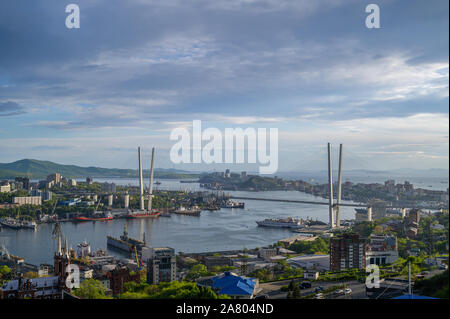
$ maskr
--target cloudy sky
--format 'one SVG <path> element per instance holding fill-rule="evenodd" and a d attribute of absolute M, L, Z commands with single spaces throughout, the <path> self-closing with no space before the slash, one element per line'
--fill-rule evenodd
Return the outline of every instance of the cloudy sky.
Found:
<path fill-rule="evenodd" d="M 326 169 L 326 142 L 345 144 L 344 169 L 448 168 L 449 159 L 449 91 L 448 0 L 379 0 L 375 2 L 356 0 L 96 0 L 48 0 L 44 1 L 2 0 L 0 4 L 0 162 L 12 162 L 26 157 L 76 165 L 129 168 L 136 168 L 136 149 L 140 144 L 146 152 L 154 145 L 157 149 L 157 167 L 212 170 L 223 168 L 217 165 L 175 165 L 170 162 L 168 154 L 174 142 L 169 140 L 171 129 L 178 127 L 190 128 L 193 120 L 202 120 L 203 127 L 279 128 L 279 171 Z M 67 29 L 65 7 L 71 2 L 79 5 L 81 13 L 81 29 Z M 365 6 L 372 2 L 380 5 L 381 29 L 367 29 Z M 235 168 L 253 168 L 243 165 Z"/>

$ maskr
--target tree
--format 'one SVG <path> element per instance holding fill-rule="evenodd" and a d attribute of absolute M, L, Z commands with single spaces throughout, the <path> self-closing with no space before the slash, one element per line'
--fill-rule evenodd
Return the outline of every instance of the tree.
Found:
<path fill-rule="evenodd" d="M 299 285 L 294 285 L 294 289 L 292 291 L 292 299 L 300 299 L 301 297 L 301 292 L 299 287 L 297 286 Z"/>
<path fill-rule="evenodd" d="M 8 266 L 4 265 L 2 266 L 0 266 L 0 277 L 4 276 L 5 275 L 9 275 L 7 274 L 11 273 L 11 269 Z"/>
<path fill-rule="evenodd" d="M 289 291 L 293 291 L 295 286 L 295 284 L 294 280 L 291 280 L 290 285 L 289 283 L 288 289 Z"/>
<path fill-rule="evenodd" d="M 80 284 L 80 288 L 74 290 L 74 294 L 79 297 L 83 299 L 105 299 L 107 298 L 105 294 L 107 289 L 103 286 L 99 280 L 91 279 L 86 279 L 88 280 L 85 280 Z"/>
<path fill-rule="evenodd" d="M 325 254 L 329 253 L 329 241 L 328 239 L 326 240 L 322 238 L 318 238 L 313 241 L 298 241 L 289 246 L 288 249 L 292 250 L 298 253 L 305 254 L 311 254 L 320 253 Z"/>
<path fill-rule="evenodd" d="M 35 278 L 39 278 L 39 274 L 37 272 L 29 271 L 24 274 L 24 278 L 31 279 Z"/>
<path fill-rule="evenodd" d="M 203 276 L 205 276 L 209 274 L 207 269 L 205 265 L 201 264 L 197 264 L 192 267 L 186 277 L 187 280 L 194 280 L 199 278 Z"/>

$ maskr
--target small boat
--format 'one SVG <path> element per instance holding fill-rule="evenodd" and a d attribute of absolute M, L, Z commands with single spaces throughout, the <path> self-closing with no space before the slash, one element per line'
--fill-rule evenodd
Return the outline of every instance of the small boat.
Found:
<path fill-rule="evenodd" d="M 163 212 L 158 216 L 163 217 L 171 217 L 171 214 L 167 212 Z"/>
<path fill-rule="evenodd" d="M 35 221 L 25 220 L 21 223 L 22 228 L 31 229 L 36 230 L 37 229 L 37 225 Z"/>
<path fill-rule="evenodd" d="M 174 211 L 175 214 L 193 216 L 200 216 L 201 211 L 197 206 L 191 207 L 193 208 L 186 209 L 185 207 L 181 206 L 179 209 Z"/>
<path fill-rule="evenodd" d="M 245 203 L 241 202 L 235 202 L 230 199 L 228 199 L 222 206 L 221 204 L 221 208 L 243 208 L 245 207 Z"/>

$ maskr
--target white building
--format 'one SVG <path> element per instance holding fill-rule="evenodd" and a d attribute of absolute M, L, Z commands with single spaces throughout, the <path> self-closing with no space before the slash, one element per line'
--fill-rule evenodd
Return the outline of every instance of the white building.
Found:
<path fill-rule="evenodd" d="M 42 200 L 41 196 L 29 196 L 25 197 L 13 197 L 13 203 L 20 205 L 27 205 L 25 204 L 34 205 L 42 205 Z"/>
<path fill-rule="evenodd" d="M 330 255 L 321 255 L 317 254 L 319 255 L 307 255 L 294 257 L 286 260 L 286 262 L 290 265 L 294 267 L 298 267 L 306 269 L 311 269 L 327 271 L 329 270 L 330 262 Z"/>
<path fill-rule="evenodd" d="M 304 278 L 306 279 L 313 280 L 317 280 L 319 277 L 319 272 L 315 270 L 305 270 L 304 273 Z"/>
<path fill-rule="evenodd" d="M 366 265 L 371 264 L 381 265 L 386 264 L 391 264 L 395 262 L 398 258 L 397 244 L 397 240 L 396 236 L 390 235 L 370 235 L 370 243 L 366 247 Z"/>
<path fill-rule="evenodd" d="M 11 190 L 11 185 L 9 184 L 5 185 L 1 185 L 0 188 L 0 193 L 6 192 L 10 192 Z"/>

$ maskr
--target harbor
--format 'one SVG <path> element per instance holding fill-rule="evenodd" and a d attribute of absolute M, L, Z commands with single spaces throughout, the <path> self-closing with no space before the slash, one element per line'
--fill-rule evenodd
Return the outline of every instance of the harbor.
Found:
<path fill-rule="evenodd" d="M 119 237 L 123 232 L 126 223 L 129 237 L 141 240 L 145 234 L 146 245 L 158 247 L 165 246 L 173 247 L 176 251 L 189 253 L 200 252 L 248 249 L 272 244 L 277 241 L 294 235 L 291 229 L 259 227 L 255 222 L 269 218 L 286 218 L 290 216 L 304 219 L 308 217 L 324 221 L 328 219 L 328 212 L 326 208 L 315 205 L 299 205 L 291 203 L 283 203 L 252 201 L 245 201 L 246 209 L 224 208 L 213 211 L 203 211 L 199 217 L 181 215 L 170 213 L 171 218 L 152 218 L 134 219 L 118 218 L 108 221 L 78 222 L 74 223 L 69 221 L 60 224 L 69 241 L 69 245 L 74 247 L 79 243 L 87 240 L 91 245 L 92 249 L 107 249 L 109 254 L 123 257 L 128 255 L 118 250 L 107 248 L 107 236 Z M 0 244 L 5 245 L 11 253 L 20 256 L 27 256 L 27 261 L 33 264 L 45 263 L 52 258 L 51 251 L 57 246 L 52 237 L 53 223 L 43 223 L 38 225 L 38 231 L 15 230 L 4 227 L 0 233 Z M 258 193 L 259 195 L 274 198 L 296 198 L 308 200 L 314 200 L 314 196 L 294 191 L 271 191 Z M 178 180 L 161 180 L 160 188 L 173 189 L 178 190 L 180 184 Z M 342 218 L 347 219 L 354 218 L 354 209 L 345 206 L 342 210 Z M 255 193 L 240 191 L 229 193 L 238 196 L 248 196 Z M 188 184 L 194 190 L 199 190 L 199 184 Z M 121 181 L 126 185 L 130 180 L 125 179 Z M 121 183 L 116 178 L 115 183 Z"/>

